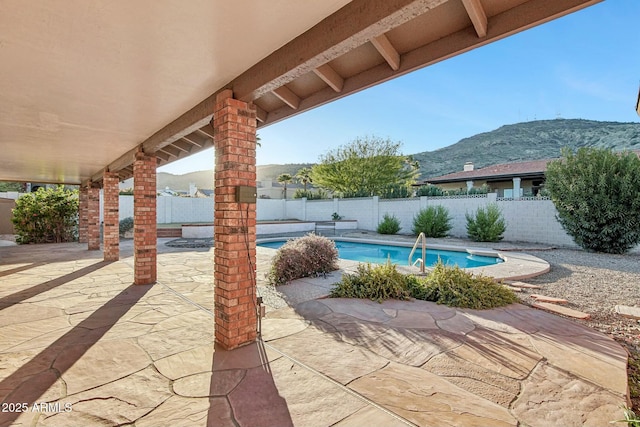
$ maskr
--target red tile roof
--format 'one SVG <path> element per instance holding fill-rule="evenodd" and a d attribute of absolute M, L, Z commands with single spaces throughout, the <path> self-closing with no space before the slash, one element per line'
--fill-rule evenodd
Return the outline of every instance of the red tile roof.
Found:
<path fill-rule="evenodd" d="M 519 177 L 535 175 L 543 175 L 546 170 L 547 163 L 557 159 L 545 159 L 541 160 L 494 165 L 470 171 L 462 171 L 436 177 L 426 179 L 425 182 L 430 183 L 439 183 L 454 182 L 481 179 L 486 179 Z"/>

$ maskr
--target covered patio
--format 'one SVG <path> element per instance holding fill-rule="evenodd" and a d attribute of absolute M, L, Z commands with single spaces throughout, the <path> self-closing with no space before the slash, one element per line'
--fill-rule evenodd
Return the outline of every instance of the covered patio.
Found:
<path fill-rule="evenodd" d="M 131 285 L 134 263 L 132 240 L 122 242 L 120 261 L 104 261 L 98 252 L 88 252 L 82 243 L 0 247 L 0 400 L 4 406 L 0 416 L 0 426 L 18 425 L 57 426 L 117 425 L 144 426 L 356 426 L 369 425 L 402 426 L 480 425 L 503 426 L 601 426 L 618 417 L 627 395 L 626 351 L 606 335 L 550 314 L 520 305 L 488 311 L 458 310 L 421 301 L 375 302 L 316 298 L 326 294 L 339 272 L 328 278 L 304 279 L 280 288 L 282 300 L 267 299 L 267 316 L 262 321 L 262 334 L 256 342 L 228 352 L 214 342 L 212 249 L 174 249 L 158 241 L 158 277 L 155 285 Z M 257 248 L 259 287 L 274 250 Z"/>

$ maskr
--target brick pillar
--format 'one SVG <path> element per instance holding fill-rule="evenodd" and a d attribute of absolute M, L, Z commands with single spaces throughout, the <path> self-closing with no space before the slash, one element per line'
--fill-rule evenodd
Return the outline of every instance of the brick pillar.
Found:
<path fill-rule="evenodd" d="M 226 349 L 232 349 L 255 341 L 257 333 L 256 284 L 256 203 L 237 203 L 235 196 L 236 187 L 240 185 L 256 187 L 256 115 L 255 108 L 244 102 L 233 99 L 231 91 L 226 91 L 217 96 L 213 119 L 215 150 L 215 193 L 214 220 L 215 240 L 214 262 L 215 340 Z"/>
<path fill-rule="evenodd" d="M 109 172 L 104 172 L 103 177 L 103 252 L 105 261 L 117 261 L 119 258 L 119 177 L 117 173 Z"/>
<path fill-rule="evenodd" d="M 78 243 L 88 243 L 87 229 L 88 223 L 88 186 L 81 186 L 79 192 L 79 207 L 78 230 Z"/>
<path fill-rule="evenodd" d="M 100 208 L 100 189 L 91 185 L 87 189 L 87 236 L 88 250 L 100 250 L 100 216 L 99 212 Z"/>
<path fill-rule="evenodd" d="M 156 185 L 156 168 L 157 164 L 156 157 L 138 151 L 135 162 L 133 174 L 134 180 L 134 285 L 145 285 L 155 283 L 157 278 L 157 267 L 156 263 L 157 251 Z"/>

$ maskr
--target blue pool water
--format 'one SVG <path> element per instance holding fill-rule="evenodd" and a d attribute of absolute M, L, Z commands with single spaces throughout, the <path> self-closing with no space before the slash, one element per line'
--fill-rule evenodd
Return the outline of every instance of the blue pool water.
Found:
<path fill-rule="evenodd" d="M 408 265 L 408 258 L 412 248 L 388 245 L 352 242 L 335 241 L 339 254 L 339 258 L 361 262 L 383 264 L 389 259 L 392 263 L 400 265 Z M 440 258 L 445 265 L 457 265 L 462 268 L 467 268 L 478 267 L 496 264 L 502 262 L 501 258 L 473 255 L 464 252 L 427 249 L 426 266 L 434 266 Z M 287 242 L 282 240 L 272 242 L 258 243 L 259 246 L 277 249 Z M 419 247 L 414 254 L 412 262 L 421 257 L 421 250 Z"/>

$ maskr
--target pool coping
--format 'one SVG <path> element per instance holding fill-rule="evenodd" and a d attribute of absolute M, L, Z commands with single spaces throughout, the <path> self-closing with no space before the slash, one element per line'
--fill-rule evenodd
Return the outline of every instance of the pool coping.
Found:
<path fill-rule="evenodd" d="M 488 248 L 438 244 L 427 244 L 427 249 L 446 250 L 451 251 L 473 253 L 501 257 L 504 262 L 487 266 L 475 267 L 463 269 L 474 274 L 492 277 L 496 280 L 509 281 L 523 280 L 541 275 L 550 271 L 550 264 L 541 259 L 523 252 L 502 251 Z M 333 236 L 327 236 L 330 240 L 365 243 L 380 244 L 392 246 L 413 247 L 412 243 L 399 241 Z M 356 261 L 340 259 L 341 270 L 354 270 L 361 263 Z M 296 237 L 279 237 L 274 236 L 257 239 L 257 244 L 283 240 L 289 240 Z M 397 265 L 397 269 L 406 274 L 420 274 L 420 268 L 414 267 Z M 263 250 L 269 250 L 276 251 L 276 249 L 259 247 Z M 429 266 L 425 270 L 430 271 Z"/>

